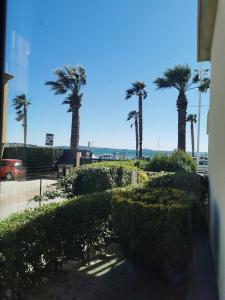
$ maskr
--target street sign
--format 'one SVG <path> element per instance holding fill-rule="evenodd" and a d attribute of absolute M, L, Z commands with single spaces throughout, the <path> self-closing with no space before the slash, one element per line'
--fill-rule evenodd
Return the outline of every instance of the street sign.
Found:
<path fill-rule="evenodd" d="M 53 146 L 54 136 L 54 134 L 46 133 L 46 138 L 45 145 L 48 146 Z"/>

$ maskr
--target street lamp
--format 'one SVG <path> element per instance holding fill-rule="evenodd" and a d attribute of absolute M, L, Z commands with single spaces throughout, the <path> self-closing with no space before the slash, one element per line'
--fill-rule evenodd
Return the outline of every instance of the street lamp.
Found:
<path fill-rule="evenodd" d="M 196 155 L 197 161 L 198 163 L 200 156 L 200 133 L 201 117 L 201 99 L 202 93 L 199 89 L 199 95 L 198 112 L 198 124 L 197 141 L 197 151 Z M 209 69 L 202 70 L 202 63 L 199 70 L 195 70 L 195 72 L 199 75 L 200 83 L 202 79 L 202 78 L 208 74 L 209 70 Z"/>

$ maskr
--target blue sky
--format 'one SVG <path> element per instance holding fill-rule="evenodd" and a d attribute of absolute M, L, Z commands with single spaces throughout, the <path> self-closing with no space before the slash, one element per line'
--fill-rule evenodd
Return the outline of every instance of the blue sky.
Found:
<path fill-rule="evenodd" d="M 199 67 L 196 60 L 197 28 L 197 0 L 173 0 L 169 1 L 161 0 L 88 0 L 84 1 L 72 0 L 9 0 L 6 67 L 8 72 L 14 74 L 15 78 L 10 82 L 9 89 L 8 121 L 7 138 L 9 142 L 22 142 L 23 137 L 22 125 L 15 121 L 15 113 L 11 105 L 14 95 L 24 92 L 31 98 L 32 104 L 29 111 L 28 130 L 28 142 L 40 145 L 44 144 L 46 132 L 55 133 L 55 145 L 69 145 L 71 122 L 71 114 L 67 113 L 67 108 L 61 105 L 64 96 L 55 96 L 43 82 L 54 79 L 53 73 L 56 68 L 68 64 L 73 65 L 82 64 L 87 72 L 87 84 L 84 88 L 83 104 L 80 113 L 81 118 L 80 139 L 80 145 L 87 145 L 88 141 L 93 141 L 95 146 L 122 148 L 135 148 L 134 132 L 126 120 L 127 114 L 130 110 L 137 109 L 137 99 L 124 100 L 126 89 L 136 80 L 144 81 L 147 85 L 148 97 L 144 102 L 144 125 L 143 148 L 158 149 L 158 138 L 161 150 L 171 150 L 177 147 L 177 117 L 176 104 L 177 92 L 172 90 L 162 91 L 156 91 L 153 81 L 156 77 L 161 75 L 164 70 L 177 64 L 188 64 L 194 69 Z M 204 94 L 203 101 L 201 131 L 201 143 L 200 150 L 207 151 L 206 119 L 209 94 Z M 197 113 L 198 94 L 194 91 L 188 94 L 189 105 L 188 113 Z M 187 134 L 187 147 L 190 151 L 190 131 L 188 125 Z M 202 67 L 208 67 L 207 63 Z"/>

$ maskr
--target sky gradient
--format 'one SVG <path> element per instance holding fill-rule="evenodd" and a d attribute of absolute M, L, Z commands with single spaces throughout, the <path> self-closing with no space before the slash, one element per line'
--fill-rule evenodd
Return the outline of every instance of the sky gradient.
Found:
<path fill-rule="evenodd" d="M 137 108 L 137 99 L 133 98 L 125 100 L 126 89 L 137 79 L 146 82 L 148 98 L 144 100 L 143 109 L 144 124 L 143 143 L 143 148 L 158 150 L 158 139 L 160 150 L 172 150 L 177 147 L 177 116 L 176 105 L 177 91 L 170 90 L 164 91 L 156 91 L 153 80 L 162 74 L 168 67 L 172 67 L 176 64 L 189 64 L 193 70 L 199 67 L 196 58 L 197 48 L 197 0 L 173 0 L 169 1 L 161 0 L 88 0 L 84 1 L 72 0 L 9 0 L 8 12 L 6 70 L 15 76 L 9 86 L 8 124 L 7 135 L 8 142 L 23 142 L 23 130 L 21 124 L 15 121 L 15 113 L 11 104 L 14 96 L 24 92 L 31 98 L 32 104 L 29 110 L 28 129 L 28 143 L 44 145 L 46 132 L 55 133 L 55 145 L 69 145 L 71 122 L 71 114 L 66 112 L 68 107 L 61 105 L 64 96 L 55 96 L 48 86 L 43 85 L 46 80 L 54 80 L 53 72 L 58 67 L 68 64 L 72 65 L 81 64 L 85 67 L 87 74 L 87 84 L 84 88 L 83 103 L 80 112 L 81 119 L 80 130 L 80 145 L 87 145 L 88 141 L 93 141 L 94 146 L 135 149 L 134 131 L 126 120 L 129 111 Z M 202 102 L 201 142 L 200 151 L 207 151 L 206 119 L 208 107 L 209 93 L 203 95 Z M 197 113 L 198 95 L 197 91 L 188 92 L 188 113 Z M 190 129 L 188 124 L 187 131 L 187 150 L 191 149 Z M 203 67 L 209 67 L 207 62 Z"/>

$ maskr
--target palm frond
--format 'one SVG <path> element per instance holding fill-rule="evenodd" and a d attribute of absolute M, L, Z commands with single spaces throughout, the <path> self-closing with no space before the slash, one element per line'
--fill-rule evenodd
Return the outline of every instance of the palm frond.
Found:
<path fill-rule="evenodd" d="M 31 104 L 31 101 L 28 99 L 27 98 L 25 94 L 20 94 L 22 95 L 17 95 L 13 100 L 13 102 L 12 106 L 14 106 L 17 115 L 16 120 L 18 121 L 22 121 L 25 117 L 24 110 L 28 108 Z"/>
<path fill-rule="evenodd" d="M 186 122 L 190 122 L 195 123 L 197 122 L 197 114 L 189 114 L 186 119 Z"/>
<path fill-rule="evenodd" d="M 137 118 L 138 114 L 139 113 L 135 110 L 129 112 L 127 117 L 127 121 L 129 121 L 134 118 Z"/>
<path fill-rule="evenodd" d="M 137 96 L 140 94 L 142 95 L 144 99 L 147 97 L 147 91 L 145 89 L 146 86 L 144 82 L 139 81 L 135 81 L 137 82 L 132 83 L 132 87 L 127 90 L 126 93 L 126 98 L 124 99 L 128 99 L 134 95 L 138 95 Z"/>
<path fill-rule="evenodd" d="M 55 73 L 56 77 L 56 81 L 46 81 L 45 84 L 51 86 L 51 90 L 53 90 L 55 95 L 67 94 L 67 96 L 65 100 L 64 100 L 62 104 L 66 104 L 70 106 L 69 107 L 68 111 L 72 111 L 74 107 L 80 107 L 83 94 L 81 93 L 81 89 L 86 83 L 86 74 L 85 69 L 81 66 L 77 65 L 77 66 L 64 65 L 64 69 L 56 69 Z"/>
<path fill-rule="evenodd" d="M 207 92 L 207 91 L 210 87 L 210 78 L 206 77 L 201 81 L 201 82 L 198 88 L 200 92 Z"/>
<path fill-rule="evenodd" d="M 173 87 L 173 85 L 169 82 L 167 78 L 163 77 L 158 77 L 160 78 L 156 78 L 154 81 L 155 86 L 156 85 L 158 90 L 160 89 L 164 89 Z"/>
<path fill-rule="evenodd" d="M 176 65 L 176 66 L 172 68 L 168 68 L 164 73 L 162 77 L 157 78 L 154 82 L 156 84 L 157 88 L 158 89 L 162 89 L 174 87 L 176 89 L 185 91 L 185 90 L 188 85 L 190 81 L 191 75 L 191 70 L 189 66 L 187 65 Z"/>
<path fill-rule="evenodd" d="M 134 94 L 133 88 L 132 90 L 131 88 L 126 91 L 126 95 L 125 99 L 127 99 L 131 98 Z"/>
<path fill-rule="evenodd" d="M 62 84 L 56 81 L 57 82 L 51 81 L 46 81 L 45 83 L 46 85 L 50 85 L 51 86 L 51 90 L 53 90 L 56 95 L 65 94 L 67 91 Z"/>

